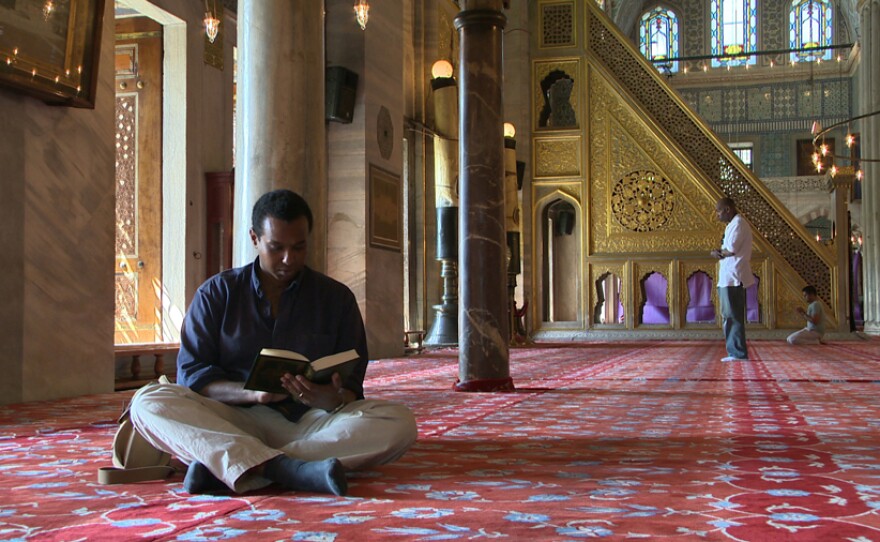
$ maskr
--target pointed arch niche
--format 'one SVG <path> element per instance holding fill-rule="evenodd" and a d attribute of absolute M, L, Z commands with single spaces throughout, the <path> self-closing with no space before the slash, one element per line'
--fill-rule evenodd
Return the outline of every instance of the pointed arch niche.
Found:
<path fill-rule="evenodd" d="M 685 317 L 687 324 L 716 324 L 716 311 L 715 307 L 716 301 L 715 279 L 707 271 L 697 269 L 686 278 L 687 302 Z"/>
<path fill-rule="evenodd" d="M 640 316 L 639 320 L 641 324 L 656 325 L 662 325 L 667 326 L 671 324 L 670 311 L 668 300 L 669 282 L 666 276 L 658 271 L 650 271 L 641 278 L 640 283 L 640 292 L 641 296 Z"/>
<path fill-rule="evenodd" d="M 536 215 L 539 221 L 540 235 L 536 255 L 541 269 L 537 279 L 537 290 L 540 294 L 540 304 L 539 313 L 542 325 L 559 323 L 572 324 L 581 322 L 583 311 L 581 305 L 581 260 L 583 259 L 581 237 L 583 214 L 578 202 L 562 192 L 554 192 L 538 203 Z"/>
<path fill-rule="evenodd" d="M 600 265 L 593 270 L 595 275 L 592 284 L 594 288 L 594 294 L 592 306 L 592 323 L 593 327 L 604 326 L 624 327 L 625 323 L 624 296 L 622 288 L 623 270 L 624 264 L 619 264 L 616 270 L 614 265 Z"/>

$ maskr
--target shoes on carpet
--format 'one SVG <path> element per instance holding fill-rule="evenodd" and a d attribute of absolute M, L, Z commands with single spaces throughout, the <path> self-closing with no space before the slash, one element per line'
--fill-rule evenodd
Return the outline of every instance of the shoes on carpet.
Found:
<path fill-rule="evenodd" d="M 748 361 L 748 359 L 746 358 L 739 358 L 731 356 L 728 356 L 721 359 L 722 362 L 743 361 Z"/>

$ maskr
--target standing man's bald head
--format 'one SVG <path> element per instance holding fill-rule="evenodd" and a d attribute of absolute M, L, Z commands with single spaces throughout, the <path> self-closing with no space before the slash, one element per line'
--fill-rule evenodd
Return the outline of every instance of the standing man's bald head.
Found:
<path fill-rule="evenodd" d="M 719 199 L 716 205 L 715 211 L 719 221 L 726 223 L 729 223 L 737 213 L 736 205 L 733 199 L 728 197 Z"/>

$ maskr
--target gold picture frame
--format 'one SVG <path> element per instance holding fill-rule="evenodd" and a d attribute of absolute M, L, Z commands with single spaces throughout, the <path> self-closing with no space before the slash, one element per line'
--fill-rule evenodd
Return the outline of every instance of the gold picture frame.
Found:
<path fill-rule="evenodd" d="M 49 104 L 94 109 L 105 0 L 48 0 L 39 2 L 27 0 L 0 0 L 0 84 L 38 98 Z"/>
<path fill-rule="evenodd" d="M 402 189 L 400 176 L 370 164 L 368 193 L 369 241 L 371 246 L 400 252 L 402 248 Z"/>

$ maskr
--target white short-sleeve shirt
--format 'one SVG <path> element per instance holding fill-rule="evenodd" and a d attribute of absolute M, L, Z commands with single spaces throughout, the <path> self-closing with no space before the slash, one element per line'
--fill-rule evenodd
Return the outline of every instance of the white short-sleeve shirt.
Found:
<path fill-rule="evenodd" d="M 750 262 L 752 251 L 752 234 L 750 225 L 740 214 L 736 214 L 726 226 L 724 237 L 721 248 L 733 254 L 720 260 L 718 287 L 742 286 L 747 288 L 755 282 L 750 266 Z"/>

